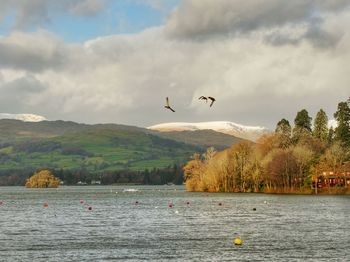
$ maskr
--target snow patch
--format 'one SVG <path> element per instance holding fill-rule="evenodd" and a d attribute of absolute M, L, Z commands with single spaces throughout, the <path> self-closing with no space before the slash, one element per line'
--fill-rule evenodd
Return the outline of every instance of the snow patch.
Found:
<path fill-rule="evenodd" d="M 206 130 L 212 130 L 230 135 L 241 138 L 250 140 L 255 141 L 262 135 L 271 132 L 267 128 L 259 126 L 247 126 L 232 122 L 224 121 L 214 121 L 212 122 L 204 122 L 194 123 L 180 122 L 164 123 L 155 125 L 148 127 L 148 129 L 155 130 L 162 132 L 177 131 L 185 131 Z"/>
<path fill-rule="evenodd" d="M 46 120 L 48 120 L 44 117 L 39 115 L 31 114 L 14 114 L 4 113 L 0 113 L 0 119 L 12 119 L 19 120 L 27 122 L 38 122 Z"/>

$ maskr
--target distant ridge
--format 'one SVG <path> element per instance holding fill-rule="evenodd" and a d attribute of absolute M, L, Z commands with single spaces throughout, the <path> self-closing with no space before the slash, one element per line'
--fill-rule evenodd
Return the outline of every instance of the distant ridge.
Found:
<path fill-rule="evenodd" d="M 162 132 L 185 131 L 207 130 L 211 130 L 244 139 L 255 141 L 262 135 L 271 132 L 267 128 L 259 126 L 247 126 L 239 124 L 233 122 L 223 121 L 214 121 L 212 122 L 204 122 L 192 123 L 182 122 L 164 123 L 155 125 L 148 127 L 148 129 L 155 130 Z"/>

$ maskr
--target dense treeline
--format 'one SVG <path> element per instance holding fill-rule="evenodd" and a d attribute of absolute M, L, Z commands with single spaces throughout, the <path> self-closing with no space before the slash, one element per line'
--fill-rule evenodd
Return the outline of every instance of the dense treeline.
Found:
<path fill-rule="evenodd" d="M 130 183 L 134 184 L 161 185 L 169 183 L 178 184 L 183 184 L 183 176 L 182 167 L 175 164 L 173 166 L 169 166 L 165 168 L 154 168 L 150 170 L 146 169 L 143 171 L 124 170 L 120 171 L 112 171 L 97 173 L 92 173 L 85 169 L 72 170 L 68 169 L 53 169 L 49 171 L 53 174 L 52 175 L 63 181 L 65 185 L 75 185 L 79 182 L 89 184 L 93 181 L 100 181 L 102 185 L 117 184 L 123 184 Z M 7 171 L 0 171 L 0 186 L 16 186 L 25 185 L 28 177 L 41 170 L 25 169 L 27 170 Z"/>
<path fill-rule="evenodd" d="M 350 100 L 340 103 L 334 116 L 338 127 L 328 129 L 328 117 L 322 109 L 318 112 L 312 126 L 312 119 L 304 108 L 295 117 L 293 129 L 286 118 L 279 121 L 273 134 L 263 136 L 255 144 L 247 141 L 234 145 L 230 148 L 221 152 L 217 152 L 211 147 L 203 154 L 194 154 L 191 160 L 184 167 L 184 172 L 187 190 L 192 191 L 225 192 L 277 192 L 284 193 L 291 192 L 307 193 L 311 192 L 312 178 L 320 175 L 324 171 L 343 172 L 350 169 Z"/>

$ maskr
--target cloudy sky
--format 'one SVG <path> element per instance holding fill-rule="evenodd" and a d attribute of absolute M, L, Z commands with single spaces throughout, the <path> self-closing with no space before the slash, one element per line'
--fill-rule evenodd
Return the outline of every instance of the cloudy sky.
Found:
<path fill-rule="evenodd" d="M 286 118 L 293 122 L 296 112 L 306 108 L 312 117 L 322 107 L 331 119 L 338 102 L 346 100 L 350 95 L 350 0 L 340 0 L 153 0 L 0 0 L 0 113 L 29 113 L 41 115 L 51 120 L 61 119 L 87 123 L 116 123 L 145 126 L 166 122 L 192 122 L 222 120 L 235 122 L 247 125 L 258 125 L 273 128 L 281 118 Z M 218 99 L 212 108 L 197 99 L 202 95 L 209 95 Z M 165 96 L 169 96 L 176 113 L 164 110 Z"/>

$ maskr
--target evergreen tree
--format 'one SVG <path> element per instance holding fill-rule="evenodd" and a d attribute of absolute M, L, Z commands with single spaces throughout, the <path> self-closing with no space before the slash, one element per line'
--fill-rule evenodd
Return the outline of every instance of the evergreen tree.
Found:
<path fill-rule="evenodd" d="M 308 111 L 304 109 L 298 112 L 296 117 L 294 121 L 296 129 L 297 128 L 301 128 L 306 130 L 310 132 L 311 132 L 311 122 L 312 118 L 308 115 Z"/>
<path fill-rule="evenodd" d="M 350 111 L 349 104 L 348 102 L 339 102 L 337 110 L 334 114 L 335 119 L 337 120 L 337 124 L 338 124 L 335 130 L 335 140 L 340 141 L 343 147 L 350 147 Z"/>
<path fill-rule="evenodd" d="M 334 139 L 334 131 L 333 127 L 330 127 L 328 134 L 327 140 L 328 144 L 332 144 Z"/>
<path fill-rule="evenodd" d="M 293 130 L 293 142 L 296 143 L 303 137 L 307 137 L 311 135 L 311 122 L 312 118 L 308 115 L 308 111 L 304 109 L 298 112 L 294 121 L 295 126 Z"/>
<path fill-rule="evenodd" d="M 291 127 L 289 121 L 283 118 L 283 119 L 278 122 L 276 127 L 275 132 L 276 133 L 287 135 L 291 136 Z"/>
<path fill-rule="evenodd" d="M 279 143 L 279 147 L 282 148 L 287 148 L 290 146 L 291 142 L 291 127 L 289 121 L 283 118 L 283 119 L 278 122 L 276 127 L 275 132 L 277 135 Z"/>
<path fill-rule="evenodd" d="M 328 122 L 328 118 L 324 110 L 322 109 L 320 109 L 318 113 L 317 112 L 316 117 L 314 121 L 314 125 L 313 136 L 319 139 L 324 142 L 326 142 L 328 137 L 328 128 L 327 126 Z"/>

